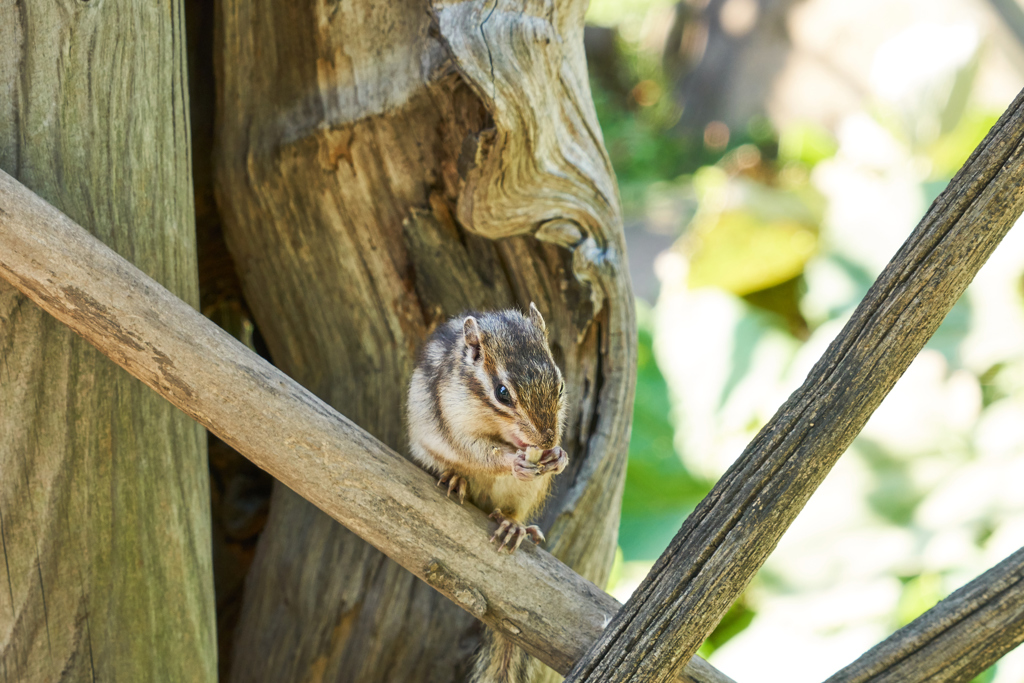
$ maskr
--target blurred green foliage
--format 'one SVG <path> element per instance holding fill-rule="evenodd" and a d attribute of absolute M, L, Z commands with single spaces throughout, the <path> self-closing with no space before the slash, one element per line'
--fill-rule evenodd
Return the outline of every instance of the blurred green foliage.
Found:
<path fill-rule="evenodd" d="M 835 139 L 828 131 L 816 125 L 809 123 L 803 123 L 789 127 L 779 136 L 778 151 L 779 160 L 784 163 L 793 162 L 801 164 L 808 169 L 825 160 L 834 156 L 838 149 Z"/>
<path fill-rule="evenodd" d="M 686 261 L 683 285 L 691 291 L 714 289 L 725 294 L 701 303 L 716 308 L 715 316 L 693 317 L 683 335 L 664 339 L 660 353 L 687 354 L 704 360 L 683 360 L 676 376 L 701 376 L 702 383 L 683 384 L 657 362 L 658 336 L 670 334 L 658 326 L 658 311 L 638 301 L 639 338 L 637 387 L 617 560 L 610 584 L 636 585 L 715 482 L 706 469 L 687 465 L 703 458 L 696 433 L 702 430 L 719 438 L 753 435 L 774 409 L 761 404 L 781 386 L 793 387 L 809 355 L 815 358 L 869 288 L 879 268 L 877 255 L 865 258 L 871 236 L 850 235 L 829 222 L 829 200 L 812 180 L 816 168 L 835 163 L 843 149 L 832 133 L 814 124 L 799 124 L 777 132 L 764 117 L 752 119 L 744 130 L 732 131 L 726 148 L 716 149 L 674 133 L 679 111 L 671 101 L 671 85 L 660 70 L 660 56 L 646 52 L 628 38 L 637 33 L 637 16 L 659 0 L 632 0 L 618 7 L 613 0 L 597 0 L 589 16 L 623 28 L 620 47 L 632 88 L 629 101 L 604 90 L 595 78 L 592 87 L 605 142 L 617 174 L 626 215 L 643 217 L 654 198 L 677 200 L 678 239 L 672 250 Z M 920 550 L 937 532 L 922 521 L 922 511 L 947 475 L 978 457 L 972 426 L 935 446 L 904 447 L 879 436 L 861 436 L 844 460 L 855 459 L 863 472 L 861 525 L 866 529 L 891 531 Z M 969 97 L 977 64 L 974 60 L 958 71 L 947 99 L 906 111 L 891 103 L 876 103 L 873 124 L 889 132 L 903 155 L 897 163 L 924 169 L 914 188 L 925 208 L 943 189 L 998 117 L 972 107 Z M 980 319 L 969 296 L 956 304 L 927 346 L 944 357 L 946 374 L 966 371 L 979 388 L 981 411 L 1001 409 L 1024 383 L 1024 362 L 1003 358 L 981 370 L 967 366 L 962 352 L 966 339 L 979 333 Z M 903 627 L 948 594 L 963 578 L 956 571 L 910 562 L 894 578 L 900 587 L 887 629 Z M 699 652 L 706 657 L 754 624 L 765 595 L 792 595 L 808 588 L 776 567 L 762 573 L 726 615 Z M 982 549 L 998 531 L 998 520 L 990 515 L 969 522 L 974 545 Z M 975 683 L 993 682 L 998 664 L 975 679 Z M 865 177 L 901 171 L 874 167 Z M 669 317 L 691 313 L 672 309 Z M 698 402 L 709 412 L 694 412 Z M 638 10 L 627 21 L 628 7 Z"/>
<path fill-rule="evenodd" d="M 745 596 L 741 596 L 728 610 L 715 630 L 704 642 L 698 651 L 700 657 L 708 658 L 719 648 L 750 625 L 756 615 L 756 611 L 751 609 Z"/>
<path fill-rule="evenodd" d="M 658 557 L 667 546 L 687 516 L 711 489 L 713 482 L 691 475 L 677 454 L 674 445 L 674 430 L 670 417 L 671 406 L 667 385 L 654 357 L 652 331 L 653 319 L 649 307 L 641 300 L 638 304 L 639 335 L 637 384 L 627 470 L 627 480 L 622 503 L 619 544 L 626 560 L 646 560 Z"/>
<path fill-rule="evenodd" d="M 808 260 L 816 252 L 818 226 L 821 220 L 822 200 L 804 180 L 792 188 L 745 178 L 730 178 L 720 167 L 704 167 L 694 174 L 693 182 L 698 191 L 700 206 L 689 231 L 687 245 L 690 266 L 688 284 L 691 289 L 712 286 L 743 296 L 770 289 L 801 275 Z M 731 189 L 742 198 L 731 202 L 721 197 Z"/>
<path fill-rule="evenodd" d="M 721 149 L 707 146 L 703 140 L 679 135 L 673 131 L 682 111 L 672 98 L 672 87 L 661 68 L 660 58 L 620 40 L 622 66 L 626 73 L 625 78 L 630 87 L 629 97 L 625 99 L 604 88 L 596 78 L 591 81 L 593 98 L 608 152 L 617 177 L 622 201 L 627 214 L 642 213 L 650 185 L 662 181 L 673 181 L 702 169 L 712 167 L 734 150 L 751 145 L 767 157 L 774 157 L 779 140 L 769 121 L 762 117 L 754 118 L 744 130 L 731 131 L 727 145 Z M 816 161 L 819 155 L 828 151 L 827 135 L 811 126 L 794 130 L 789 140 L 792 159 L 804 163 Z"/>
<path fill-rule="evenodd" d="M 960 169 L 967 157 L 982 140 L 999 118 L 997 113 L 969 109 L 951 130 L 937 138 L 928 148 L 927 155 L 932 162 L 931 181 L 940 183 L 943 188 L 950 178 Z"/>

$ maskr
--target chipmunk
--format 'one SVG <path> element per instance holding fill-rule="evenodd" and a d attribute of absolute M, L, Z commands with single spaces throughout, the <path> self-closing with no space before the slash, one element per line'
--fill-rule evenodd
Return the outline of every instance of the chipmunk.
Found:
<path fill-rule="evenodd" d="M 497 544 L 497 551 L 515 552 L 528 534 L 536 544 L 545 540 L 540 528 L 526 523 L 541 507 L 551 486 L 552 475 L 564 471 L 569 456 L 559 446 L 565 414 L 565 384 L 548 346 L 545 321 L 537 308 L 531 301 L 528 317 L 515 310 L 475 313 L 450 319 L 436 330 L 424 346 L 410 383 L 407 406 L 407 421 L 412 459 L 439 477 L 438 485 L 447 485 L 447 496 L 456 495 L 461 505 L 467 497 L 499 524 L 490 541 Z M 529 674 L 526 655 L 499 634 L 487 628 L 472 678 L 475 682 L 518 681 Z"/>
<path fill-rule="evenodd" d="M 516 551 L 527 534 L 537 543 L 545 540 L 538 526 L 523 524 L 543 504 L 552 480 L 545 474 L 563 472 L 569 458 L 559 444 L 565 412 L 564 381 L 547 345 L 545 320 L 532 302 L 528 318 L 513 309 L 453 318 L 437 329 L 426 343 L 410 383 L 406 414 L 412 459 L 439 476 L 439 485 L 447 483 L 449 496 L 456 493 L 461 504 L 466 497 L 500 523 L 491 541 L 500 541 L 498 550 Z"/>

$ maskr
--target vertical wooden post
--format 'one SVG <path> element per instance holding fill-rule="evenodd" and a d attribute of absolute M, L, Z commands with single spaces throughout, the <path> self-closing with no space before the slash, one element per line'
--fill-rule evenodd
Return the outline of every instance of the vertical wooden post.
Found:
<path fill-rule="evenodd" d="M 202 429 L 5 283 L 0 283 L 0 574 L 0 671 L 5 681 L 212 681 L 217 677 L 205 442 Z M 182 8 L 179 0 L 155 3 L 115 0 L 42 3 L 0 0 L 0 166 L 191 304 L 198 303 Z"/>
<path fill-rule="evenodd" d="M 584 1 L 528 4 L 480 1 L 453 3 L 355 1 L 328 4 L 224 0 L 219 9 L 216 185 L 226 233 L 250 305 L 276 365 L 376 437 L 401 452 L 406 444 L 401 406 L 417 350 L 434 325 L 465 310 L 537 305 L 547 320 L 553 352 L 565 375 L 571 408 L 563 445 L 570 454 L 571 468 L 559 476 L 542 524 L 551 532 L 549 549 L 585 576 L 602 584 L 613 559 L 632 403 L 636 335 L 616 188 L 591 101 L 582 46 Z M 238 629 L 232 680 L 449 681 L 463 678 L 478 626 L 433 591 L 285 487 L 278 485 L 249 579 Z"/>

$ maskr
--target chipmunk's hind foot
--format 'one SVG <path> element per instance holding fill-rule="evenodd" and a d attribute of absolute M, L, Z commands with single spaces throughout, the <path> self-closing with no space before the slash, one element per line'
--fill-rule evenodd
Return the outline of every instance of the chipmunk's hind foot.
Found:
<path fill-rule="evenodd" d="M 495 509 L 489 517 L 498 521 L 499 526 L 491 538 L 491 542 L 501 542 L 497 549 L 498 553 L 507 546 L 509 555 L 514 553 L 528 534 L 536 545 L 545 541 L 545 537 L 539 527 L 535 525 L 523 525 L 513 518 L 505 515 L 500 509 Z"/>

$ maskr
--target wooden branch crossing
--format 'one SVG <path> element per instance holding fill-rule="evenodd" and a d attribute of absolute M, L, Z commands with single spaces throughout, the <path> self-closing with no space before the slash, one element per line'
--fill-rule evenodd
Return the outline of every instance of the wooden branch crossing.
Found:
<path fill-rule="evenodd" d="M 1024 208 L 1024 92 L 1020 93 L 874 283 L 852 317 L 801 385 L 766 425 L 687 520 L 647 577 L 586 657 L 577 664 L 566 680 L 572 682 L 666 681 L 693 655 L 766 559 L 808 499 L 936 329 Z"/>
<path fill-rule="evenodd" d="M 475 616 L 501 630 L 554 669 L 565 673 L 578 661 L 570 680 L 729 681 L 705 662 L 691 656 L 772 549 L 815 488 L 907 366 L 1024 208 L 1022 149 L 1024 106 L 1020 95 L 880 277 L 847 326 L 809 376 L 694 513 L 626 608 L 542 550 L 529 547 L 514 556 L 498 555 L 488 543 L 488 522 L 477 509 L 456 506 L 437 491 L 432 478 L 386 447 L 250 351 L 9 176 L 0 172 L 0 275 L 135 376 L 263 468 Z M 1019 552 L 872 651 L 832 680 L 879 680 L 914 657 L 926 657 L 929 668 L 949 664 L 961 651 L 942 640 L 998 633 L 952 680 L 966 680 L 1024 638 Z M 868 666 L 874 677 L 841 677 Z"/>
<path fill-rule="evenodd" d="M 473 615 L 506 634 L 533 655 L 563 674 L 583 655 L 621 606 L 617 601 L 545 551 L 527 544 L 514 555 L 497 554 L 489 543 L 492 523 L 476 507 L 457 505 L 439 492 L 434 478 L 379 442 L 129 263 L 6 173 L 0 170 L 0 275 L 117 363 L 248 458 Z M 688 683 L 729 683 L 730 679 L 696 657 L 676 679 Z"/>
<path fill-rule="evenodd" d="M 949 683 L 972 680 L 1004 654 L 1024 641 L 1024 547 L 952 594 L 926 613 L 903 628 L 828 679 L 825 683 L 901 683 L 909 681 L 928 681 L 934 683 Z"/>

